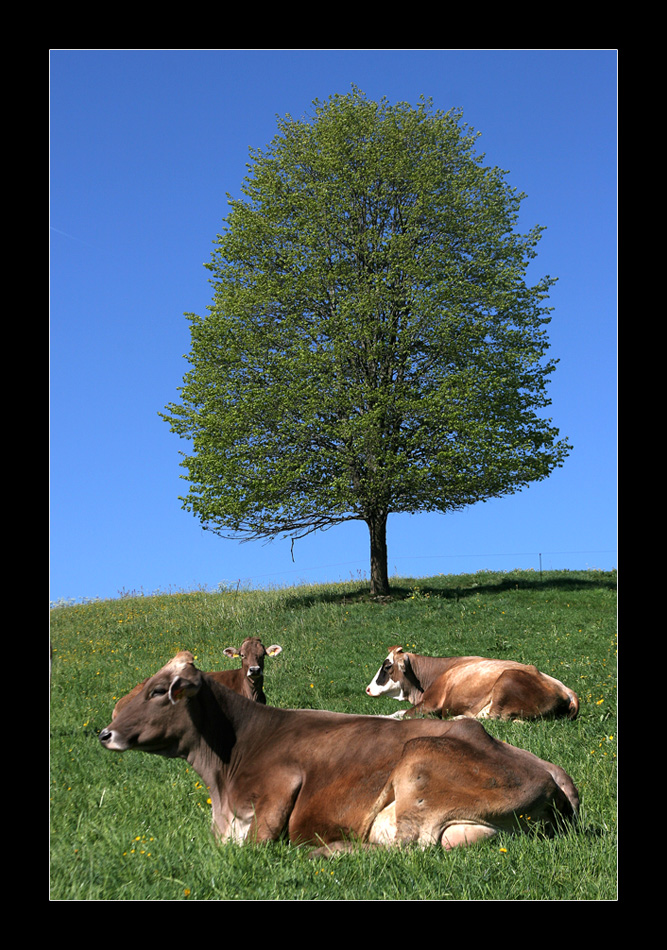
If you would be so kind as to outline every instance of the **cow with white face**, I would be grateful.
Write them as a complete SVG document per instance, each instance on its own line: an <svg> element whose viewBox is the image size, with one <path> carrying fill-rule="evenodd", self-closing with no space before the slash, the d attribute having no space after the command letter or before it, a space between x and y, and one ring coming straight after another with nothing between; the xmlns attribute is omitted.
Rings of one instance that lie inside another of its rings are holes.
<svg viewBox="0 0 667 950"><path fill-rule="evenodd" d="M521 720L564 717L574 719L578 715L579 701L575 692L556 679L532 666L515 661L491 659L475 656L437 658L405 652L401 646L393 646L365 692L371 697L386 696L411 703L411 709L395 714L395 718L422 716L461 717L488 719Z"/></svg>
<svg viewBox="0 0 667 950"><path fill-rule="evenodd" d="M98 737L104 748L119 752L133 750L186 759L211 792L213 830L220 839L240 842L276 840L284 836L294 843L317 843L329 853L359 842L364 845L437 844L447 848L475 842L503 831L519 831L538 825L549 835L578 814L578 793L570 777L561 768L490 736L480 723L470 720L449 721L420 719L400 723L380 716L354 715L313 710L279 709L253 702L227 688L195 667L191 652L181 652L143 684Z"/></svg>

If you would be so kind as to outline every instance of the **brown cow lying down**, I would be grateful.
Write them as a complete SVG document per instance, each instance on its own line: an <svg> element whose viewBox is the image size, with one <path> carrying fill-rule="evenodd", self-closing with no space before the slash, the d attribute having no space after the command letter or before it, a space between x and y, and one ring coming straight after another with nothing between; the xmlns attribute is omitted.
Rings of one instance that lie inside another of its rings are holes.
<svg viewBox="0 0 667 950"><path fill-rule="evenodd" d="M558 680L541 672L534 666L512 661L490 659L474 656L439 658L407 653L399 646L393 646L378 672L365 691L370 696L384 695L413 703L412 707L404 712L395 714L395 718L434 715L442 717L459 716L481 719L533 719L545 717L559 717L576 718L579 708L578 695Z"/></svg>
<svg viewBox="0 0 667 950"><path fill-rule="evenodd" d="M236 669L211 672L211 676L227 687L255 702L266 704L266 698L263 688L263 677L264 661L266 656L274 657L282 652L282 647L276 644L265 647L258 637L249 637L244 640L240 649L228 647L223 650L224 655L233 658L241 658L242 666ZM115 718L120 708L141 691L147 680L146 679L134 687L130 693L119 699L112 713L112 719Z"/></svg>
<svg viewBox="0 0 667 950"><path fill-rule="evenodd" d="M98 737L104 748L120 752L133 749L187 760L211 792L213 831L224 841L270 841L285 836L292 842L325 845L324 853L349 847L352 840L370 845L439 844L448 849L492 836L500 831L516 831L537 825L551 835L563 819L572 820L578 812L578 793L570 777L559 767L490 736L478 721L421 719L399 722L389 718L308 710L281 709L250 702L195 667L191 652L180 653L144 684L142 691L128 701Z"/></svg>

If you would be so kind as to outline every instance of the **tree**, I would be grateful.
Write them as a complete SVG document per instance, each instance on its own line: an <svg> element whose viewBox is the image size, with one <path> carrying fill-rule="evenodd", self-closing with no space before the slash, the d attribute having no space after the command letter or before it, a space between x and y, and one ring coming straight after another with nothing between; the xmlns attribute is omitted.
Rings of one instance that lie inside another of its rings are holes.
<svg viewBox="0 0 667 950"><path fill-rule="evenodd" d="M524 236L515 232L522 195L507 185L504 171L485 167L473 149L478 135L463 124L461 112L438 112L422 97L417 108L373 102L355 87L350 94L315 103L310 119L278 119L278 133L265 150L252 150L241 199L229 198L230 210L209 264L214 295L206 317L189 314L192 347L179 403L168 405L163 416L174 432L192 443L192 454L183 457L191 490L181 501L206 527L222 536L247 539L301 536L351 520L363 520L369 528L372 594L388 592L386 529L390 512L446 512L517 491L560 466L571 448L538 412L549 404L545 386L556 363L546 362L549 276L528 287L525 274L543 230L537 226Z"/></svg>

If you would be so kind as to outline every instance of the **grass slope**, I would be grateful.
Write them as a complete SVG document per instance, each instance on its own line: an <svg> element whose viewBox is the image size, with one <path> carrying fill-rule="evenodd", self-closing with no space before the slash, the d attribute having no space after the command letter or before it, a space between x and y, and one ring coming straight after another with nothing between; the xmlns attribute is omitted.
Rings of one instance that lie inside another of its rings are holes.
<svg viewBox="0 0 667 950"><path fill-rule="evenodd" d="M66 900L616 900L616 579L615 572L487 573L393 580L393 597L375 603L362 582L258 591L195 592L120 599L57 607L51 613L51 899ZM109 722L115 700L182 649L192 650L201 669L222 669L232 665L221 652L251 634L283 645L283 654L266 662L265 687L271 705L365 713L392 713L405 704L367 697L364 690L392 644L430 655L475 654L530 662L574 687L581 699L580 717L574 722L486 723L489 732L563 766L575 778L583 803L578 829L548 842L529 836L500 837L474 847L445 853L441 849L359 852L327 862L310 860L303 849L280 843L260 847L216 846L212 839L207 791L186 762L133 753L112 754L102 750L96 736Z"/></svg>

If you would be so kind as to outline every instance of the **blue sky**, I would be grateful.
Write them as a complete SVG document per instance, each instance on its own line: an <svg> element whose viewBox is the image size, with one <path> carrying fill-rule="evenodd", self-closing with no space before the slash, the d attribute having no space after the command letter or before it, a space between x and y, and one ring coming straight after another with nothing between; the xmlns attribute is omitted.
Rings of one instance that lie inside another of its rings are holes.
<svg viewBox="0 0 667 950"><path fill-rule="evenodd" d="M289 541L238 543L205 533L177 499L187 491L178 453L188 448L157 415L177 394L187 367L190 334L184 312L204 313L212 297L205 264L227 211L227 193L239 197L250 147L265 147L276 133L276 115L308 115L312 101L359 87L369 98L416 103L422 93L440 109L462 108L466 123L482 133L478 146L488 164L508 170L508 182L526 194L519 227L546 226L530 275L559 278L551 294L550 356L560 360L550 387L550 418L575 447L562 469L521 492L449 515L391 516L388 529L389 574L414 577L488 570L612 568L616 566L617 152L617 55L615 50L52 50L50 60L50 600L57 601L217 587L220 583L260 586L343 580L369 574L368 532L364 524L343 525L295 543L293 561Z"/></svg>

